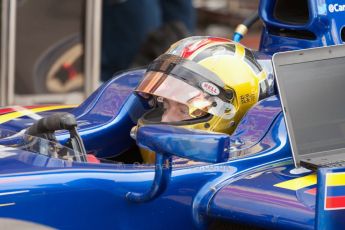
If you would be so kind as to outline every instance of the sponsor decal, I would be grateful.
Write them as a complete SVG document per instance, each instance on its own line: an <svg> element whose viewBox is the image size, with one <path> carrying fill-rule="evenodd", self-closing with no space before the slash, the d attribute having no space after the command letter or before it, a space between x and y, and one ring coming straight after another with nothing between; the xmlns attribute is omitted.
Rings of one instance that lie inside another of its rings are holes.
<svg viewBox="0 0 345 230"><path fill-rule="evenodd" d="M336 3L337 4L330 4L328 5L328 9L330 13L339 12L344 12L345 10L345 5L340 4Z"/></svg>
<svg viewBox="0 0 345 230"><path fill-rule="evenodd" d="M255 95L253 94L244 94L246 95L242 95L240 96L241 104L245 104L247 103L254 102L255 100Z"/></svg>
<svg viewBox="0 0 345 230"><path fill-rule="evenodd" d="M327 210L334 210L345 209L345 173L327 173L326 176L325 196L324 205L324 209Z"/></svg>
<svg viewBox="0 0 345 230"><path fill-rule="evenodd" d="M202 89L209 94L212 95L216 96L220 94L220 91L217 86L212 83L208 82L202 82L201 85Z"/></svg>

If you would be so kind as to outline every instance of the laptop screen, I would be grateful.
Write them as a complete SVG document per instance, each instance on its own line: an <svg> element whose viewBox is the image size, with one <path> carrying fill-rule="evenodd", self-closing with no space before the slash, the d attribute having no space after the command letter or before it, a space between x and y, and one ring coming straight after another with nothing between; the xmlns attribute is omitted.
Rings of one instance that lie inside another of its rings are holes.
<svg viewBox="0 0 345 230"><path fill-rule="evenodd" d="M284 97L284 106L290 122L289 133L293 132L295 145L298 155L303 155L317 152L333 150L341 148L345 148L345 57L337 57L321 60L304 61L290 64L279 65L276 69L276 73L279 81L279 87L284 87L281 97Z"/></svg>

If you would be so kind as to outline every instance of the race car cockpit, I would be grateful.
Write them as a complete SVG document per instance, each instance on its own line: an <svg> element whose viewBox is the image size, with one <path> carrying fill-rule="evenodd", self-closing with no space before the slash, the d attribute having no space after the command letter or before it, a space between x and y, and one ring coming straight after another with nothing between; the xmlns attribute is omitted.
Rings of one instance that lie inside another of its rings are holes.
<svg viewBox="0 0 345 230"><path fill-rule="evenodd" d="M274 94L273 77L270 69L258 62L252 51L239 44L223 38L198 36L185 39L173 44L167 52L156 59L145 71L137 70L115 78L105 84L92 95L82 104L69 113L58 113L39 120L26 130L23 140L28 141L32 135L34 140L43 139L53 143L59 142L75 152L71 159L85 163L94 156L112 161L132 164L136 162L153 165L155 161L155 153L151 151L147 140L153 143L152 138L156 138L156 142L165 147L168 141L174 147L165 151L190 160L212 162L222 159L229 159L229 151L218 153L213 150L215 159L211 160L211 153L205 153L198 147L208 143L211 149L209 138L222 139L216 146L225 145L219 149L242 148L254 144L253 140L244 140L244 133L248 132L241 124L242 119L246 113L251 114L257 113L257 109L250 109L263 99ZM255 130L262 135L269 126L270 117L267 121L267 125ZM48 155L66 159L65 153L59 152ZM253 127L257 126L251 116L246 116L245 123L253 122ZM144 127L153 125L158 127L153 131ZM280 111L279 107L271 115L276 116ZM137 139L137 131L144 128ZM242 152L232 155L246 155ZM163 137L171 136L163 141ZM186 137L190 143L185 142ZM258 110L263 107L259 105ZM188 158L187 153L191 154Z"/></svg>

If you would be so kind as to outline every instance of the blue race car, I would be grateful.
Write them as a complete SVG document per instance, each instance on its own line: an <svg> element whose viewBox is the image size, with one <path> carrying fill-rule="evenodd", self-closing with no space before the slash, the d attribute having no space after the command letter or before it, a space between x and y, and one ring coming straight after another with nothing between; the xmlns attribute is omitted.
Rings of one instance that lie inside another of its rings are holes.
<svg viewBox="0 0 345 230"><path fill-rule="evenodd" d="M333 212L322 209L323 193L326 185L324 179L326 173L344 171L344 169L330 169L320 170L318 175L308 170L295 168L291 155L291 151L279 97L274 95L261 100L249 109L231 135L194 130L162 125L150 125L139 127L135 142L130 135L131 129L150 106L134 93L146 70L136 70L123 73L104 84L79 106L54 106L8 107L0 110L0 161L2 166L0 170L0 226L9 228L84 229L192 229L196 228L231 229L342 229L343 209ZM338 44L345 41L343 6L330 0L320 1L274 1L262 0L260 4L260 17L265 24L259 52L255 54L259 63L273 76L271 54L281 51ZM155 163L141 164L138 146L148 148L156 153Z"/></svg>

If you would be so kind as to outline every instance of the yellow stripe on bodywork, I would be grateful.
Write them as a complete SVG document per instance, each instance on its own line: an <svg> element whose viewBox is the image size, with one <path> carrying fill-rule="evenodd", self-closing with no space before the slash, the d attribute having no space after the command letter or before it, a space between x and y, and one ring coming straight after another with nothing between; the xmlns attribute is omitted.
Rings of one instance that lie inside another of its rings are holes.
<svg viewBox="0 0 345 230"><path fill-rule="evenodd" d="M307 187L313 185L317 183L317 178L316 174L313 174L309 175L286 181L276 184L273 186L292 190L296 190Z"/></svg>
<svg viewBox="0 0 345 230"><path fill-rule="evenodd" d="M326 186L344 186L345 184L345 173L327 173L326 176Z"/></svg>
<svg viewBox="0 0 345 230"><path fill-rule="evenodd" d="M30 109L26 109L14 112L13 112L0 116L0 124L4 123L13 119L28 115L46 111L55 110L61 109L72 108L76 107L76 105L58 105L56 106L48 106Z"/></svg>

